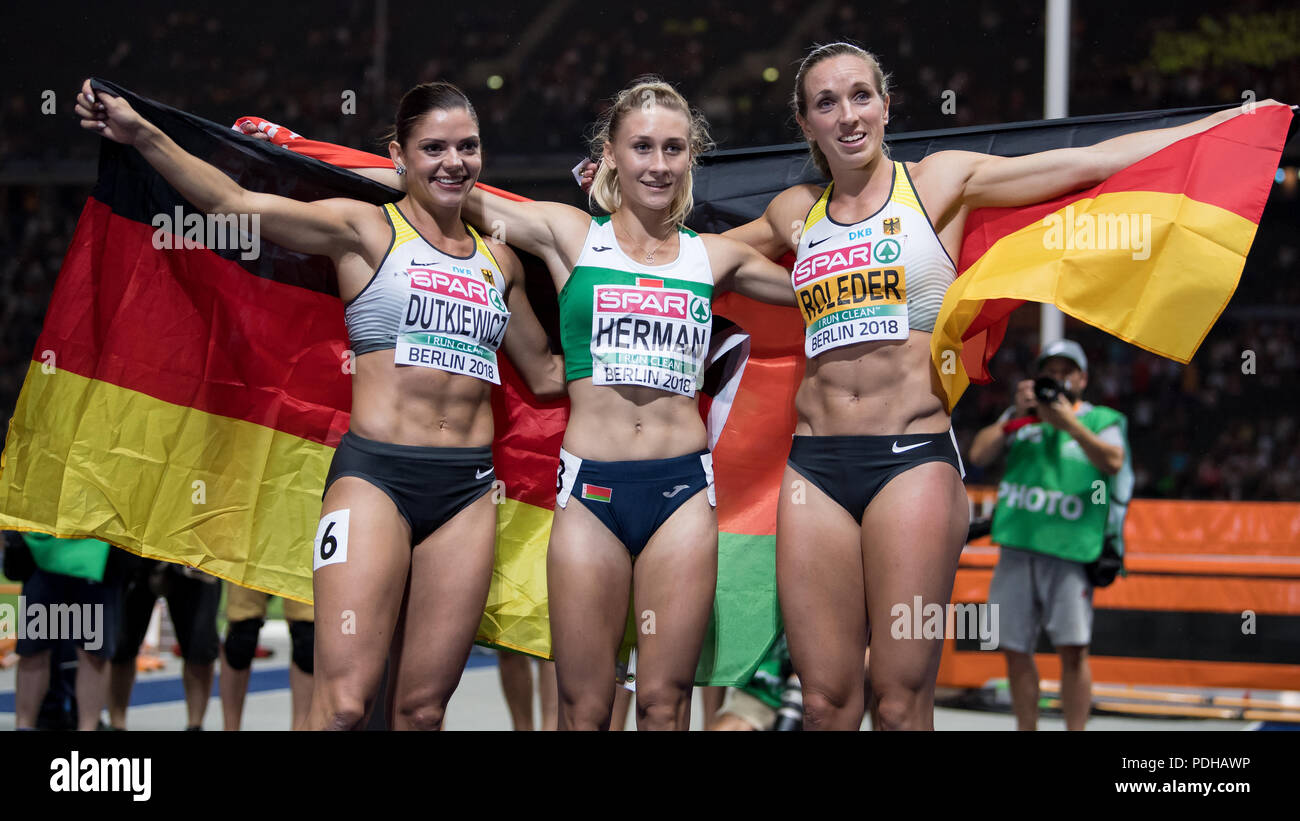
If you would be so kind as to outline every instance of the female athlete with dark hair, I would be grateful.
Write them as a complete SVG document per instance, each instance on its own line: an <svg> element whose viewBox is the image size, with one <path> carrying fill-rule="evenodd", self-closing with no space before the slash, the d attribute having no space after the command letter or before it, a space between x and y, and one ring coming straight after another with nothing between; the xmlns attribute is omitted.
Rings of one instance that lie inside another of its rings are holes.
<svg viewBox="0 0 1300 821"><path fill-rule="evenodd" d="M322 628L316 634L314 690L307 726L314 729L358 729L371 709L391 649L392 724L401 729L438 729L469 654L487 597L494 559L496 509L488 492L493 483L491 385L497 382L496 355L502 344L533 392L545 398L564 394L564 363L554 354L525 297L520 262L505 245L483 238L462 220L462 209L483 165L477 116L465 95L448 83L427 83L411 89L401 100L389 153L406 183L406 197L383 207L341 197L309 203L243 189L216 168L187 153L119 98L93 91L87 80L75 106L83 127L135 148L183 197L208 213L258 214L265 237L292 250L329 256L336 266L350 342L356 356L351 421L330 466L315 545L313 583L317 624L341 625L348 614L356 632ZM449 348L465 355L444 356Z"/></svg>

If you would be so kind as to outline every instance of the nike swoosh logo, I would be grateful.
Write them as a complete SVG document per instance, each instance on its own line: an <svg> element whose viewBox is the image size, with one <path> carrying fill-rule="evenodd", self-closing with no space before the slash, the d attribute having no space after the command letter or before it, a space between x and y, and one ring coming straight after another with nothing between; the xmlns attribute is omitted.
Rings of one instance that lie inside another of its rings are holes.
<svg viewBox="0 0 1300 821"><path fill-rule="evenodd" d="M435 262L416 262L413 258L409 266L414 267L425 267L432 266L436 264Z"/></svg>
<svg viewBox="0 0 1300 821"><path fill-rule="evenodd" d="M485 477L493 473L494 468L490 468L485 471L481 472L476 470L476 474L475 478L480 479Z"/></svg>
<svg viewBox="0 0 1300 821"><path fill-rule="evenodd" d="M929 444L933 441L928 439L927 441L903 447L899 447L896 441L893 443L892 448L893 453L898 454L919 447Z"/></svg>
<svg viewBox="0 0 1300 821"><path fill-rule="evenodd" d="M613 247L609 246L600 246L602 247L591 246L592 250L596 252L601 252L609 250Z"/></svg>
<svg viewBox="0 0 1300 821"><path fill-rule="evenodd" d="M675 486L671 492L663 492L662 495L667 498L672 498L674 497L683 490L689 488L689 485L685 484L680 484Z"/></svg>
<svg viewBox="0 0 1300 821"><path fill-rule="evenodd" d="M829 240L832 237L827 237L820 240L814 241L810 241L807 246L811 249L817 245Z"/></svg>

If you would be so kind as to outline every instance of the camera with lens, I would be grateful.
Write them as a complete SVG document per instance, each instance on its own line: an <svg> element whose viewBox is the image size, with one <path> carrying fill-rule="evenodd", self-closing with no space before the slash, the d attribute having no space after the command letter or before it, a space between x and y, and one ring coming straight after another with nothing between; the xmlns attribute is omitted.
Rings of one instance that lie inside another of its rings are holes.
<svg viewBox="0 0 1300 821"><path fill-rule="evenodd" d="M1043 404L1053 404L1058 396L1064 394L1069 397L1065 387L1057 380L1049 376L1038 376L1034 382L1033 389L1036 400Z"/></svg>

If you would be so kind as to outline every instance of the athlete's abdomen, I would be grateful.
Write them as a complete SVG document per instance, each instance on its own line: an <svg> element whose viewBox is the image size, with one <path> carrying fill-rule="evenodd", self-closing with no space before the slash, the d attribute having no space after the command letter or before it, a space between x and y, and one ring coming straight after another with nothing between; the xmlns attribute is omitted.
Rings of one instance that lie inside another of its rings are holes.
<svg viewBox="0 0 1300 821"><path fill-rule="evenodd" d="M565 449L583 458L604 461L623 461L668 458L698 451L707 447L707 434L699 410L697 399L642 386L598 386L589 377L569 382L570 415L563 443Z"/></svg>
<svg viewBox="0 0 1300 821"><path fill-rule="evenodd" d="M931 362L929 333L912 330L906 340L861 343L831 351L809 360L795 400L798 419L795 433L799 435L892 435L946 432L951 424L939 395Z"/></svg>
<svg viewBox="0 0 1300 821"><path fill-rule="evenodd" d="M405 445L443 447L471 447L491 444L494 432L491 404L491 384L481 379L436 369L410 366L394 367L394 349L387 349L363 355L356 359L356 372L353 376L351 430L367 439Z"/></svg>

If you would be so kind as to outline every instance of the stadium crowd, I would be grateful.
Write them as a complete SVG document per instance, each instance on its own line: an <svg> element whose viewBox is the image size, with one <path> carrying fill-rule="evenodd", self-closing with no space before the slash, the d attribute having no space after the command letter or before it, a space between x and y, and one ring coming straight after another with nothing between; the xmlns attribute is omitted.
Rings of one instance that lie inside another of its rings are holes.
<svg viewBox="0 0 1300 821"><path fill-rule="evenodd" d="M916 9L899 0L869 5L785 0L739 5L721 0L676 0L596 9L566 0L532 4L470 4L447 10L434 4L390 5L383 48L377 51L375 3L349 0L313 10L312 16L256 9L256 38L242 36L257 4L232 1L216 11L141 0L136 33L119 39L105 35L87 10L86 26L66 26L69 52L96 56L85 64L51 54L19 66L0 107L0 163L94 156L94 142L70 139L62 117L40 117L44 91L74 87L88 69L140 93L223 123L248 112L260 114L321 139L370 149L388 131L395 96L416 82L443 78L464 87L480 111L487 150L513 155L580 151L581 136L615 91L639 73L661 73L707 114L721 148L792 142L796 136L787 105L794 66L811 43L852 38L876 52L892 75L891 132L1037 119L1042 113L1043 31L1040 0L940 4L944 26L918 26ZM1260 100L1300 86L1300 11L1268 0L1238 2L1226 25L1206 21L1172 0L1159 0L1134 11L1076 4L1073 19L1070 113L1078 115L1241 101L1247 91ZM54 7L23 9L33 27L66 25L66 13Z"/></svg>

